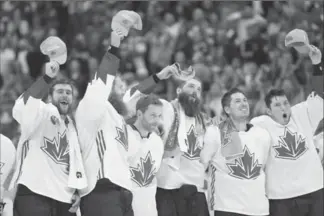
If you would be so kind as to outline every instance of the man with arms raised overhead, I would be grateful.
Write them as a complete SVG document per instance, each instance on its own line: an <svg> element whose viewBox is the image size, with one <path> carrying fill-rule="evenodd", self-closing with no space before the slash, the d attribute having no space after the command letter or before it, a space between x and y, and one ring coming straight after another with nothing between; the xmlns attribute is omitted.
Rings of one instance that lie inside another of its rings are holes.
<svg viewBox="0 0 324 216"><path fill-rule="evenodd" d="M210 204L215 216L254 216L269 215L269 203L266 196L265 183L265 174L264 170L267 159L271 141L269 133L260 127L254 126L248 123L248 119L250 114L248 101L244 93L235 88L225 93L221 100L223 109L227 117L225 121L221 122L218 126L214 125L209 127L206 132L204 140L204 147L201 153L201 160L207 169L209 167L210 179L208 193Z"/></svg>
<svg viewBox="0 0 324 216"><path fill-rule="evenodd" d="M133 187L130 168L130 160L133 160L131 164L134 165L135 161L148 155L135 155L140 149L139 142L131 138L134 134L134 128L130 128L126 124L124 118L127 114L128 106L136 106L136 101L140 98L130 93L136 91L147 94L155 87L157 80L166 79L172 75L176 69L174 66L168 66L158 73L151 76L146 79L137 86L129 90L124 99L125 89L125 84L116 74L119 66L118 49L123 38L127 36L130 28L142 29L142 22L140 17L136 12L123 10L117 13L113 18L112 23L111 42L110 47L100 63L98 70L94 75L88 87L84 97L79 104L76 113L76 120L86 172L88 180L88 187L80 192L82 197L80 208L83 216L105 216L109 215L118 216L132 216L134 213L132 207L132 193ZM142 110L140 115L148 114ZM157 138L154 134L151 138ZM133 176L136 172L133 169Z"/></svg>
<svg viewBox="0 0 324 216"><path fill-rule="evenodd" d="M267 186L267 193L270 200L270 212L271 216L316 216L323 215L323 194L321 191L323 188L323 169L314 144L314 135L315 131L323 117L323 71L321 63L321 51L317 48L307 44L308 54L314 66L314 72L312 76L312 85L316 94L310 95L307 100L291 107L289 102L283 90L273 89L266 95L265 100L268 115L257 117L251 120L251 124L256 124L265 129L270 133L272 141L270 155L266 166ZM306 33L301 30L294 30L286 36L286 40L293 41L295 37L302 35L301 39L308 41ZM299 43L296 49L300 52L300 48L305 46Z"/></svg>
<svg viewBox="0 0 324 216"><path fill-rule="evenodd" d="M21 126L21 135L17 149L17 156L15 173L11 183L11 188L17 186L17 191L14 203L14 215L23 216L43 216L47 215L60 216L70 216L75 214L69 212L74 195L76 189L80 189L86 187L86 179L84 173L79 143L73 119L69 117L73 100L73 87L68 80L54 80L59 71L59 63L50 58L50 62L46 63L45 68L45 75L41 77L17 99L13 108L13 116ZM65 45L60 39L55 37L55 38L46 39L44 43L49 43L53 53L61 54L67 51ZM49 91L49 103L45 104L42 99Z"/></svg>

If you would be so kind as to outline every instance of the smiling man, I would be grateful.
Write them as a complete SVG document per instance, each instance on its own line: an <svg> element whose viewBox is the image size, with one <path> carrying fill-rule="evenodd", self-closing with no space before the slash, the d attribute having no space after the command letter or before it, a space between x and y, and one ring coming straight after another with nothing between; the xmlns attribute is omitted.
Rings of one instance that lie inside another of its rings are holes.
<svg viewBox="0 0 324 216"><path fill-rule="evenodd" d="M265 174L264 170L267 159L271 141L269 133L260 127L254 126L248 123L250 111L246 96L238 89L235 88L224 94L222 98L222 106L227 118L217 126L208 127L207 131L204 138L204 148L201 153L201 160L207 169L209 167L210 176L208 192L210 204L215 216L254 216L269 215L269 204L266 196L265 183Z"/></svg>
<svg viewBox="0 0 324 216"><path fill-rule="evenodd" d="M74 199L76 189L80 189L86 186L86 181L81 158L80 148L76 131L73 120L69 117L73 100L73 88L71 83L66 80L58 80L54 81L59 71L59 64L53 60L45 64L45 75L41 77L17 99L13 109L13 116L20 125L21 129L21 135L17 149L17 159L15 173L11 183L11 188L17 187L17 193L14 202L14 215L25 216L42 216L46 215L61 216L72 216L76 214L68 212ZM49 103L43 103L42 98L49 92Z"/></svg>

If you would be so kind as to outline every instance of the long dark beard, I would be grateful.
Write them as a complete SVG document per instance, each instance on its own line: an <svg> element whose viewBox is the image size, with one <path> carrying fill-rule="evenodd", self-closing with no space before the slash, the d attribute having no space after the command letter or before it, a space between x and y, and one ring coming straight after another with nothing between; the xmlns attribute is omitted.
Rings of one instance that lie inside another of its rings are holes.
<svg viewBox="0 0 324 216"><path fill-rule="evenodd" d="M121 97L116 94L113 92L111 92L111 93L108 100L118 113L123 116L126 116L128 112L127 108L125 104L121 98Z"/></svg>
<svg viewBox="0 0 324 216"><path fill-rule="evenodd" d="M189 117L195 117L199 112L200 114L201 109L200 102L201 102L199 98L194 94L195 95L190 95L186 93L183 92L178 95L178 100L184 110L185 114ZM190 99L190 97L195 97L195 100Z"/></svg>

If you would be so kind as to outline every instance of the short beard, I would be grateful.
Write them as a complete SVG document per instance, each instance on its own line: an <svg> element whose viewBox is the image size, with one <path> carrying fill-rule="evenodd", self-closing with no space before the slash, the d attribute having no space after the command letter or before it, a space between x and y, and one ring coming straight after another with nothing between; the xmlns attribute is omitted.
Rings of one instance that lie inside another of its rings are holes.
<svg viewBox="0 0 324 216"><path fill-rule="evenodd" d="M193 117L197 116L198 112L199 114L201 110L200 103L200 99L195 95L191 95L183 92L178 95L178 100L180 104L184 110L185 114L189 117ZM190 99L191 96L196 97L194 98L197 100L193 101Z"/></svg>
<svg viewBox="0 0 324 216"><path fill-rule="evenodd" d="M121 98L121 97L116 94L117 93L111 92L110 96L109 96L108 100L118 113L123 116L126 116L128 112L126 105Z"/></svg>
<svg viewBox="0 0 324 216"><path fill-rule="evenodd" d="M53 105L56 106L60 115L67 115L71 113L72 108L72 104L70 104L69 103L67 112L63 112L61 109L60 104L55 102L52 102Z"/></svg>

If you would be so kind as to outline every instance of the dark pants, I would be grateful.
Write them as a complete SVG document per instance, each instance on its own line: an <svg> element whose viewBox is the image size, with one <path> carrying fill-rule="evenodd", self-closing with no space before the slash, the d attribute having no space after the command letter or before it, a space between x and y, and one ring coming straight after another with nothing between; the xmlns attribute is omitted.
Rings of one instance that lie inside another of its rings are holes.
<svg viewBox="0 0 324 216"><path fill-rule="evenodd" d="M323 189L318 191L297 197L288 199L276 200L270 200L270 216L323 216Z"/></svg>
<svg viewBox="0 0 324 216"><path fill-rule="evenodd" d="M248 215L235 213L229 212L218 211L214 211L214 216L250 216Z"/></svg>
<svg viewBox="0 0 324 216"><path fill-rule="evenodd" d="M77 215L68 211L71 206L71 204L58 201L52 199L35 193L30 190L24 185L18 185L17 193L14 202L13 213L14 211L14 216L75 216Z"/></svg>
<svg viewBox="0 0 324 216"><path fill-rule="evenodd" d="M80 208L82 216L132 216L134 215L132 207L132 201L133 197L131 192L113 183L107 179L102 179L97 182L95 189L92 192L85 196L81 198Z"/></svg>
<svg viewBox="0 0 324 216"><path fill-rule="evenodd" d="M158 212L158 216L209 216L209 212L205 195L204 193L198 192L196 187L191 185L184 185L179 189L167 190L165 189L157 188L156 199L157 208Z"/></svg>

